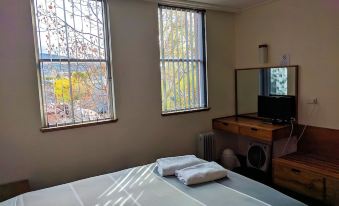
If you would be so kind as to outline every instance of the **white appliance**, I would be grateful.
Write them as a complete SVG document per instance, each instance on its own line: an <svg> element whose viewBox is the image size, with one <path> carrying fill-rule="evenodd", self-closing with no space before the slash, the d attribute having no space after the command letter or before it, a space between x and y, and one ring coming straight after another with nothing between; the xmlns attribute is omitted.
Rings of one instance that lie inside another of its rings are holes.
<svg viewBox="0 0 339 206"><path fill-rule="evenodd" d="M250 167L258 169L265 172L268 170L270 164L271 154L271 150L270 145L262 143L256 142L249 142L248 146L247 155L247 166Z"/></svg>
<svg viewBox="0 0 339 206"><path fill-rule="evenodd" d="M221 163L223 167L227 169L232 170L237 167L239 167L241 166L239 160L232 149L227 148L226 150L225 148L222 154L220 160L221 158Z"/></svg>

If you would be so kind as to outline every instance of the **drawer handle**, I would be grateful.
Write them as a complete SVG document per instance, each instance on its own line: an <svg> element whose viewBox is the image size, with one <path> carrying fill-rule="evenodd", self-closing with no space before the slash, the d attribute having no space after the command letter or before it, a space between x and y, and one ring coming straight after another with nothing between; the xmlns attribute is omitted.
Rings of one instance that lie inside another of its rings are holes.
<svg viewBox="0 0 339 206"><path fill-rule="evenodd" d="M224 126L228 126L229 124L224 122L222 123Z"/></svg>
<svg viewBox="0 0 339 206"><path fill-rule="evenodd" d="M297 174L301 172L300 170L296 169L292 168L294 169L291 169L291 171Z"/></svg>
<svg viewBox="0 0 339 206"><path fill-rule="evenodd" d="M256 128L251 128L252 131L258 131L258 129Z"/></svg>

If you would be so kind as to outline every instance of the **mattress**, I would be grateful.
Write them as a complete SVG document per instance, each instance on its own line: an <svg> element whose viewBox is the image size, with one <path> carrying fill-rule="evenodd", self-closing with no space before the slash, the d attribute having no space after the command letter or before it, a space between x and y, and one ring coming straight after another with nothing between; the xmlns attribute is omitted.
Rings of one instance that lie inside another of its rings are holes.
<svg viewBox="0 0 339 206"><path fill-rule="evenodd" d="M115 205L124 206L200 206L204 205L219 206L267 206L272 205L281 206L285 205L294 206L305 205L269 187L230 171L228 173L228 177L216 182L212 182L191 186L186 186L174 177L161 177L157 172L155 163L108 174L94 177L37 191L26 193L0 203L0 206L103 206Z"/></svg>

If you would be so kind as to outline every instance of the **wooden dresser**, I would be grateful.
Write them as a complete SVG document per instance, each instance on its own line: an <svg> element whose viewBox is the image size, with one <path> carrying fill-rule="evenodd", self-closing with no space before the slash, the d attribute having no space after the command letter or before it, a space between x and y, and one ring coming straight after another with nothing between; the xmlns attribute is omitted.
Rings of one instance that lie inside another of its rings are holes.
<svg viewBox="0 0 339 206"><path fill-rule="evenodd" d="M275 185L294 191L325 203L331 205L339 206L339 130L335 130L315 127L309 127L298 146L298 152L296 153L273 159L273 181Z"/></svg>
<svg viewBox="0 0 339 206"><path fill-rule="evenodd" d="M261 120L241 117L232 116L230 117L225 117L221 118L213 119L212 123L213 129L215 129L235 134L249 137L258 141L271 144L275 140L288 137L290 133L291 129L290 125L274 125L265 123Z"/></svg>
<svg viewBox="0 0 339 206"><path fill-rule="evenodd" d="M331 205L339 205L339 161L334 159L324 158L320 156L309 153L295 153L279 158L273 159L273 180L274 184L313 198L327 203Z"/></svg>

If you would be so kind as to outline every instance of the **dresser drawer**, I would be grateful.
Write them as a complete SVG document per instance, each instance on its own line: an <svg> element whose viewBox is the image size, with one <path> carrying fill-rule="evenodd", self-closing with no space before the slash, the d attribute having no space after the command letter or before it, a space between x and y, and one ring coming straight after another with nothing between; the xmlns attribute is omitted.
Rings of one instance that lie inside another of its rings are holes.
<svg viewBox="0 0 339 206"><path fill-rule="evenodd" d="M235 124L219 121L213 121L213 129L216 129L237 134L239 133L239 126Z"/></svg>
<svg viewBox="0 0 339 206"><path fill-rule="evenodd" d="M326 178L322 175L317 173L311 172L296 166L274 161L273 164L273 182L277 185L308 196L320 200L326 200Z"/></svg>
<svg viewBox="0 0 339 206"><path fill-rule="evenodd" d="M267 141L271 141L272 139L272 131L268 130L261 129L254 127L240 126L239 129L239 134L245 136L252 137L260 140Z"/></svg>

